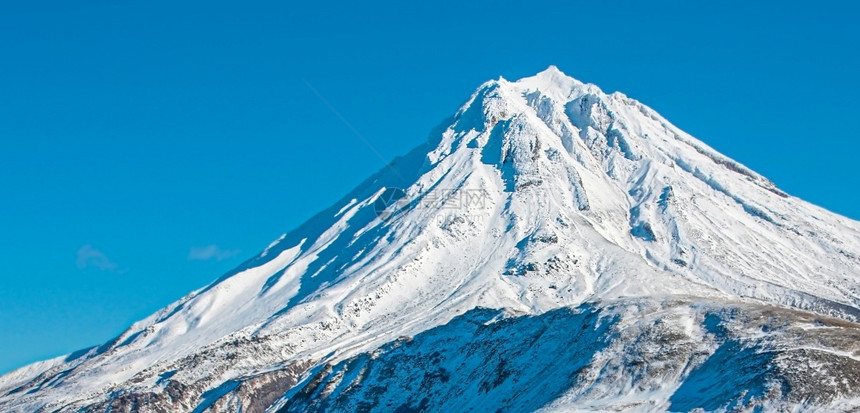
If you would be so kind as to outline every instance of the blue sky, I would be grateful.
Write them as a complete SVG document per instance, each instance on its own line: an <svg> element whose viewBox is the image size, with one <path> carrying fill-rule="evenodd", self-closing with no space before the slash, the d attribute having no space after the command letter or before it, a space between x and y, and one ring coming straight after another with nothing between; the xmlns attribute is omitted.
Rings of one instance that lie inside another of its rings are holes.
<svg viewBox="0 0 860 413"><path fill-rule="evenodd" d="M837 2L750 4L745 3L541 2L526 5L503 2L363 2L359 4L280 2L150 1L121 2L4 2L0 8L0 191L0 372L106 341L132 323L220 275L340 197L384 163L307 86L311 85L388 160L425 140L430 130L459 106L481 82L501 76L515 80L554 64L570 75L612 91L619 90L651 106L681 128L775 181L783 190L855 219L860 219L857 160L860 150L859 101L860 41L856 6Z"/></svg>

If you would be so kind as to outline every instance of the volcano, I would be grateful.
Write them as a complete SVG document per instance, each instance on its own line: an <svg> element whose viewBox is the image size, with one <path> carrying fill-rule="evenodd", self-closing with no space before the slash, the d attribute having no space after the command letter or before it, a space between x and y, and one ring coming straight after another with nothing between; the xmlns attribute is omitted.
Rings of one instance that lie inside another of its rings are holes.
<svg viewBox="0 0 860 413"><path fill-rule="evenodd" d="M607 93L551 67L536 75L515 81L500 79L486 82L420 146L391 162L334 205L287 233L234 270L141 321L103 345L21 368L0 378L0 410L27 412L434 412L677 411L792 410L849 411L860 408L860 224L785 193L762 176L675 127L649 107L620 93Z"/></svg>

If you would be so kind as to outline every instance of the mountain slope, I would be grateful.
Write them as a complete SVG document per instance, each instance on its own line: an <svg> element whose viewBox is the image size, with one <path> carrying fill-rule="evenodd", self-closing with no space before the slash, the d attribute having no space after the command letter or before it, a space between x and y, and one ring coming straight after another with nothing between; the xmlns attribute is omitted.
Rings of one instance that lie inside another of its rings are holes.
<svg viewBox="0 0 860 413"><path fill-rule="evenodd" d="M646 106L619 93L607 94L551 68L535 76L512 82L503 79L487 82L419 147L369 178L341 201L284 236L234 271L138 323L111 342L63 358L30 366L0 378L0 410L181 411L279 409L284 411L378 409L434 410L497 407L503 410L565 409L571 407L655 410L811 403L821 407L848 406L859 396L857 384L840 371L852 371L860 353L849 340L816 340L829 327L851 337L860 316L860 224L783 193L768 180L681 131ZM806 363L833 366L824 399L804 398L798 374L778 362L794 356ZM701 376L713 357L738 358L773 372L769 377L723 371ZM475 372L443 382L426 368L408 369L408 362L437 357L451 375L453 363L462 362ZM559 355L542 361L545 369L565 359L567 381L552 381L523 367L537 351ZM669 367L666 360L631 356L650 346L653 354L679 347L684 363ZM721 375L751 379L713 394L699 390ZM481 389L479 377L491 377L492 356L506 373ZM779 313L770 324L734 319ZM546 395L521 392L533 384L554 389ZM423 374L428 384L414 389L404 380ZM376 377L368 371L391 370L390 377ZM688 394L710 394L703 402ZM570 329L582 332L572 337L561 333ZM384 391L401 385L400 394Z"/></svg>

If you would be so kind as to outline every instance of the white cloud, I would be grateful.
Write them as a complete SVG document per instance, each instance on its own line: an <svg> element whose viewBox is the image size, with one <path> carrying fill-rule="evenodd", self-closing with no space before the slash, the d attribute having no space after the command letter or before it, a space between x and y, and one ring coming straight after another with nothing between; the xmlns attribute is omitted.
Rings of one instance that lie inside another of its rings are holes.
<svg viewBox="0 0 860 413"><path fill-rule="evenodd" d="M87 244L80 248L77 252L76 266L80 269L92 268L96 268L103 271L116 271L118 267L116 263L112 262L104 253L94 248L91 245Z"/></svg>
<svg viewBox="0 0 860 413"><path fill-rule="evenodd" d="M192 247L187 258L190 260L198 260L202 261L215 259L213 260L221 261L232 257L238 254L241 250L225 250L215 244L201 247Z"/></svg>

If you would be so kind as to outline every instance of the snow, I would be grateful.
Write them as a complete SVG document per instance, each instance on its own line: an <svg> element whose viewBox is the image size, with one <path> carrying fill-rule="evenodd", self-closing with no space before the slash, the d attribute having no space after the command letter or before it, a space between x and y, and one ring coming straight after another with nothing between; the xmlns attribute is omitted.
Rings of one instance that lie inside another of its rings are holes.
<svg viewBox="0 0 860 413"><path fill-rule="evenodd" d="M210 364L179 370L174 377L191 382L205 378L221 383L292 360L323 360L334 363L373 350L402 336L412 336L442 325L477 307L502 309L523 314L539 314L584 303L641 297L667 300L673 297L767 303L853 320L860 317L860 224L783 193L765 178L726 157L671 124L648 107L619 93L610 94L567 76L553 66L535 76L515 81L500 79L483 84L459 111L447 129L392 165L397 175L386 167L326 211L276 241L237 270L133 326L110 346L73 361L51 360L0 377L0 405L4 410L102 401L112 389L133 386L153 385L156 374L183 364L184 360L241 338L263 340L279 352L247 355L240 366L213 371ZM6 392L51 369L68 372L52 387L23 396ZM388 215L376 216L373 202L390 188L402 188L406 195ZM685 335L700 334L691 318L678 318ZM650 394L635 394L632 398L647 399Z"/></svg>

